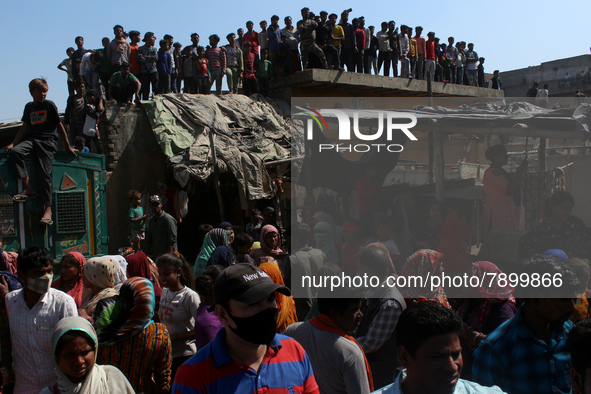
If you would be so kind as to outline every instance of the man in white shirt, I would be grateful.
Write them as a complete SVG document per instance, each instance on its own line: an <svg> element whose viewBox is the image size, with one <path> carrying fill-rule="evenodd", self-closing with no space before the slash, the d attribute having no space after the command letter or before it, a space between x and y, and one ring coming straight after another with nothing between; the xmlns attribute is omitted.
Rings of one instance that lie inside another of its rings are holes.
<svg viewBox="0 0 591 394"><path fill-rule="evenodd" d="M402 24L401 29L401 33L399 37L400 52L401 66L401 78L409 78L409 64L410 66L409 60L407 56L409 51L409 45L408 30L408 26Z"/></svg>
<svg viewBox="0 0 591 394"><path fill-rule="evenodd" d="M389 76L390 65L391 63L392 49L389 44L388 22L382 22L381 25L382 30L377 33L376 36L378 39L379 44L378 57L378 73L384 63L384 69L383 76Z"/></svg>
<svg viewBox="0 0 591 394"><path fill-rule="evenodd" d="M436 393L457 394L485 394L504 393L498 386L485 387L466 380L460 379L463 363L459 335L463 329L463 322L452 310L435 301L425 301L412 304L401 314L396 327L396 338L398 349L398 358L404 368L393 383L375 392L382 394Z"/></svg>
<svg viewBox="0 0 591 394"><path fill-rule="evenodd" d="M21 252L17 260L19 278L24 284L24 288L8 293L3 297L8 315L12 341L14 362L13 367L15 373L16 381L14 392L21 394L37 394L46 387L54 384L57 380L54 368L52 342L53 329L62 318L69 316L77 316L77 307L73 298L59 290L51 288L53 276L52 256L46 248L33 245ZM0 294L4 295L6 289L0 285Z"/></svg>

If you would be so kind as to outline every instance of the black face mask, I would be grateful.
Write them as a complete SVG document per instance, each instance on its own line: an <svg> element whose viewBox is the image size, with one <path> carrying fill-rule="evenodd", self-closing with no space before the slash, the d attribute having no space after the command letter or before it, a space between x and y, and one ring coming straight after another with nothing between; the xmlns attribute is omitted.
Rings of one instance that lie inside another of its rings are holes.
<svg viewBox="0 0 591 394"><path fill-rule="evenodd" d="M239 318L229 314L231 318L236 324L236 329L229 327L233 332L241 338L248 342L259 345L269 345L274 338L276 331L278 308L268 308L252 316L244 318Z"/></svg>

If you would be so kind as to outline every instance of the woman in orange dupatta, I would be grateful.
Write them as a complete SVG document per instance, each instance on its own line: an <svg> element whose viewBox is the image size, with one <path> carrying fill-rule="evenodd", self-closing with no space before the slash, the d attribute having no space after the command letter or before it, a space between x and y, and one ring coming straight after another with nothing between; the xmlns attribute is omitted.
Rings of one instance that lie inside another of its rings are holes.
<svg viewBox="0 0 591 394"><path fill-rule="evenodd" d="M277 333L281 333L290 324L298 322L298 319L296 313L295 302L292 297L283 295L276 292L276 301L279 311L277 319ZM281 273L277 264L273 263L263 263L258 267L262 270L267 273L276 284L285 285Z"/></svg>

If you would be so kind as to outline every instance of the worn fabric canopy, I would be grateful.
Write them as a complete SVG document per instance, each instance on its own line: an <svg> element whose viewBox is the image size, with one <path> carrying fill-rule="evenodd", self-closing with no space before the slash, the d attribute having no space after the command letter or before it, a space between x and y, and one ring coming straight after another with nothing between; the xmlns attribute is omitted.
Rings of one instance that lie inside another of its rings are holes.
<svg viewBox="0 0 591 394"><path fill-rule="evenodd" d="M272 197L274 192L272 183L263 163L271 161L289 159L290 155L290 134L289 106L284 102L268 100L256 94L252 98L242 95L194 95L166 94L156 96L154 100L142 102L160 147L172 165L174 177L181 186L185 187L191 179L206 181L214 171L213 156L214 147L219 171L232 173L241 185L245 197L252 200Z"/></svg>

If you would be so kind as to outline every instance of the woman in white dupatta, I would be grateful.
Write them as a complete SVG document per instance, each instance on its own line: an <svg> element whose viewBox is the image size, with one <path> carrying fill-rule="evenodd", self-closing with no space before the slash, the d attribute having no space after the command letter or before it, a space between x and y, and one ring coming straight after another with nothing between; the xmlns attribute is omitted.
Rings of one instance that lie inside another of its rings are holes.
<svg viewBox="0 0 591 394"><path fill-rule="evenodd" d="M96 364L98 342L96 333L92 325L85 319L81 317L67 317L59 321L52 335L53 351L53 358L58 379L57 383L42 390L40 394L68 394L87 393L98 394L111 393L134 394L134 390L123 373L113 366Z"/></svg>

